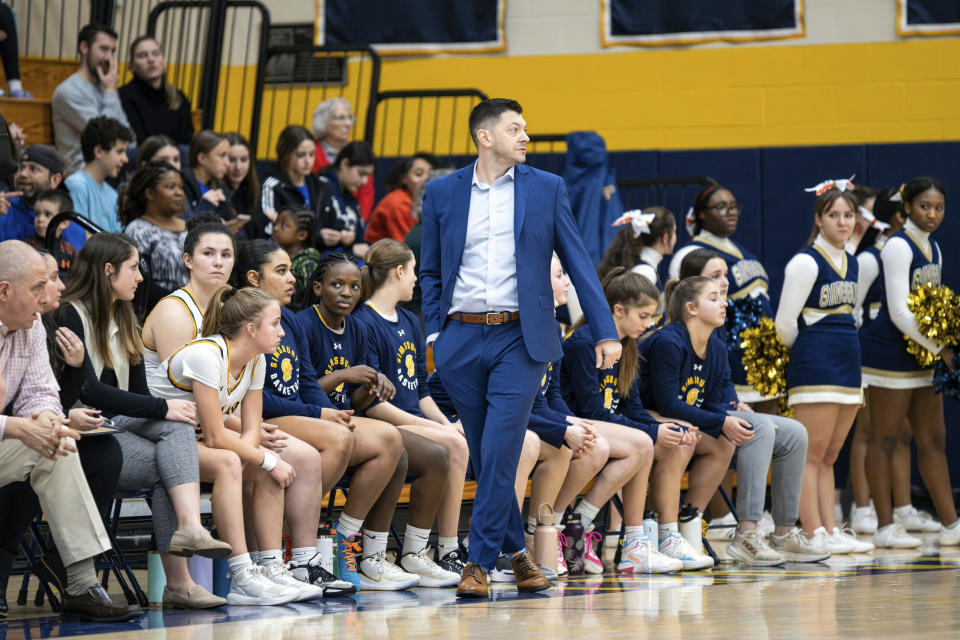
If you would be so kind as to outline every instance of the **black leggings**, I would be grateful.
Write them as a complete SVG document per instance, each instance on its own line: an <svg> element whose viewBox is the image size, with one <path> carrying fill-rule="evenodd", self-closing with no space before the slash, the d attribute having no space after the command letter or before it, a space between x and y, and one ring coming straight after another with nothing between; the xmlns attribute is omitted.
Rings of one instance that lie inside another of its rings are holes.
<svg viewBox="0 0 960 640"><path fill-rule="evenodd" d="M106 435L81 439L77 444L81 462L90 489L102 517L106 521L123 463L120 445L112 435ZM0 529L0 547L16 555L20 541L32 521L42 511L39 502L28 482L15 482L0 488L0 522L5 523Z"/></svg>
<svg viewBox="0 0 960 640"><path fill-rule="evenodd" d="M6 33L6 39L0 42L0 55L7 81L20 79L18 40L14 18L11 8L5 4L0 3L0 29Z"/></svg>

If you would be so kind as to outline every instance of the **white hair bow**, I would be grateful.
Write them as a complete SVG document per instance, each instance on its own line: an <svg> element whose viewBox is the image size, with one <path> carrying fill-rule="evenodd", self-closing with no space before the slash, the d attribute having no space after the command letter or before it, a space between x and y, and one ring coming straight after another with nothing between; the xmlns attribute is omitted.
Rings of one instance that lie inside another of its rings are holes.
<svg viewBox="0 0 960 640"><path fill-rule="evenodd" d="M868 222L868 226L875 228L881 232L885 231L890 228L889 224L879 221L871 211L861 205L858 208L859 212L864 219Z"/></svg>
<svg viewBox="0 0 960 640"><path fill-rule="evenodd" d="M695 236L696 230L696 222L697 222L693 206L690 206L686 214L685 221L685 227L688 234L692 238Z"/></svg>
<svg viewBox="0 0 960 640"><path fill-rule="evenodd" d="M832 188L835 188L842 192L849 189L852 190L855 186L853 182L854 175L847 179L826 180L813 187L807 188L804 190L807 192L814 192L818 197Z"/></svg>
<svg viewBox="0 0 960 640"><path fill-rule="evenodd" d="M643 213L642 209L636 209L624 213L613 222L612 227L621 226L629 223L632 229L634 238L638 238L641 234L650 234L650 225L657 215L653 214L647 214Z"/></svg>

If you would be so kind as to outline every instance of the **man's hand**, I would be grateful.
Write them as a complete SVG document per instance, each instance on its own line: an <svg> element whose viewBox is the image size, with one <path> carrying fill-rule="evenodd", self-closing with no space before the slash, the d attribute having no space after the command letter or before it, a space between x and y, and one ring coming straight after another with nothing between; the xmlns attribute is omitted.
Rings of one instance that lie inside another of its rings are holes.
<svg viewBox="0 0 960 640"><path fill-rule="evenodd" d="M103 87L105 92L116 91L119 83L118 70L118 61L115 55L110 60L109 72L104 73L99 65L96 68L96 72L100 83Z"/></svg>
<svg viewBox="0 0 960 640"><path fill-rule="evenodd" d="M79 440L81 436L77 431L68 428L61 423L62 419L51 411L45 410L34 415L30 418L8 418L5 437L17 439L30 448L38 452L45 458L54 460L71 452L76 452L75 448L67 439Z"/></svg>
<svg viewBox="0 0 960 640"><path fill-rule="evenodd" d="M9 123L8 129L11 139L17 147L22 148L26 146L26 135L24 129L15 123Z"/></svg>
<svg viewBox="0 0 960 640"><path fill-rule="evenodd" d="M10 200L23 195L21 191L10 191L8 192L0 192L0 215L6 215L8 212L11 205Z"/></svg>
<svg viewBox="0 0 960 640"><path fill-rule="evenodd" d="M613 340L606 340L599 342L596 346L596 368L601 370L611 367L619 361L622 353L622 346L620 342Z"/></svg>

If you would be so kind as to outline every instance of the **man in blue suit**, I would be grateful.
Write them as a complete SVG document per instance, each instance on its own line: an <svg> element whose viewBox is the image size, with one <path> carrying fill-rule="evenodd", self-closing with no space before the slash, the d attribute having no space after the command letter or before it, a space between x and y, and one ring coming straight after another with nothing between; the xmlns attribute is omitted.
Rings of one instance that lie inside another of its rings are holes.
<svg viewBox="0 0 960 640"><path fill-rule="evenodd" d="M596 347L598 368L609 367L621 357L618 335L592 264L577 233L563 181L557 176L524 166L528 138L520 104L510 99L490 99L475 106L468 123L479 154L476 163L429 183L424 197L420 272L427 343L434 342L434 360L462 422L477 479L470 534L469 556L456 594L461 597L487 597L487 572L493 568L501 551L509 555L519 591L540 591L550 585L524 548L522 516L512 491L526 427L546 364L561 357L561 346L555 328L550 269L551 256L555 251L568 271L594 336L602 336Z"/></svg>

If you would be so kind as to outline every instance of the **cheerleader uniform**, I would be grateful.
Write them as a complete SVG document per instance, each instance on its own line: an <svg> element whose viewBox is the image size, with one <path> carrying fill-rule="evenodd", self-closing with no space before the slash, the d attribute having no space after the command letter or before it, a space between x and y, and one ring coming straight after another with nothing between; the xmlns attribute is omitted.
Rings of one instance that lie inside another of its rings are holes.
<svg viewBox="0 0 960 640"><path fill-rule="evenodd" d="M827 403L858 405L862 404L861 372L857 365L860 361L860 347L853 311L857 298L858 264L845 250L834 247L819 235L813 244L794 256L785 268L785 281L791 284L784 289L777 315L777 330L781 339L791 350L787 373L788 404Z"/></svg>
<svg viewBox="0 0 960 640"><path fill-rule="evenodd" d="M560 370L560 383L563 399L573 415L586 419L601 420L639 429L656 442L659 423L644 409L636 383L626 398L621 398L617 390L620 362L600 371L596 367L595 341L588 325L583 325L574 331L564 342Z"/></svg>
<svg viewBox="0 0 960 640"><path fill-rule="evenodd" d="M920 368L913 356L906 351L905 335L934 354L939 353L942 346L920 334L915 320L907 305L906 298L909 293L924 284L941 286L942 256L938 244L909 220L904 227L888 239L880 254L883 284L880 309L876 319L865 328L862 335L863 357L863 377L869 386L893 389L913 389L932 385L933 368Z"/></svg>
<svg viewBox="0 0 960 640"><path fill-rule="evenodd" d="M263 389L265 374L265 357L261 353L245 364L237 379L230 375L230 346L225 337L218 333L188 342L161 364L163 377L149 383L150 392L159 398L195 400L192 383L199 382L217 390L221 412L224 417L231 415L239 408L246 393ZM201 427L196 426L198 441L203 439Z"/></svg>
<svg viewBox="0 0 960 640"><path fill-rule="evenodd" d="M659 266L663 258L662 254L651 248L646 246L642 248L639 262L632 268L632 271L644 276L651 282L657 286L658 290L662 293L664 288L659 273Z"/></svg>
<svg viewBox="0 0 960 640"><path fill-rule="evenodd" d="M380 313L367 301L354 312L358 321L364 324L367 337L366 360L368 365L385 375L395 386L396 394L390 404L417 417L423 417L419 404L420 400L429 396L425 356L425 344L419 321L412 313L400 307L396 307L395 317L391 318Z"/></svg>
<svg viewBox="0 0 960 640"><path fill-rule="evenodd" d="M193 334L190 340L194 340L200 337L203 320L203 314L195 298L186 288L183 287L164 297L159 301L170 299L175 300L184 306L193 325ZM161 382L166 379L166 372L162 369L160 359L155 347L150 345L143 339L141 331L141 340L143 344L143 356L147 379L150 385Z"/></svg>
<svg viewBox="0 0 960 640"><path fill-rule="evenodd" d="M882 265L880 254L886 240L886 236L880 235L875 244L867 248L857 255L857 260L859 273L857 309L862 310L861 325L864 328L877 318L882 304L882 290L883 286Z"/></svg>
<svg viewBox="0 0 960 640"><path fill-rule="evenodd" d="M688 245L676 252L669 268L670 278L678 278L682 260L689 253L698 248L711 249L726 261L728 269L728 299L733 303L740 299L753 298L759 301L763 314L773 318L773 311L769 296L769 277L762 263L749 251L729 238L720 237L704 229ZM741 361L740 349L728 351L728 356L732 378L738 395L743 402L748 403L770 400L751 387L747 382L745 369Z"/></svg>

